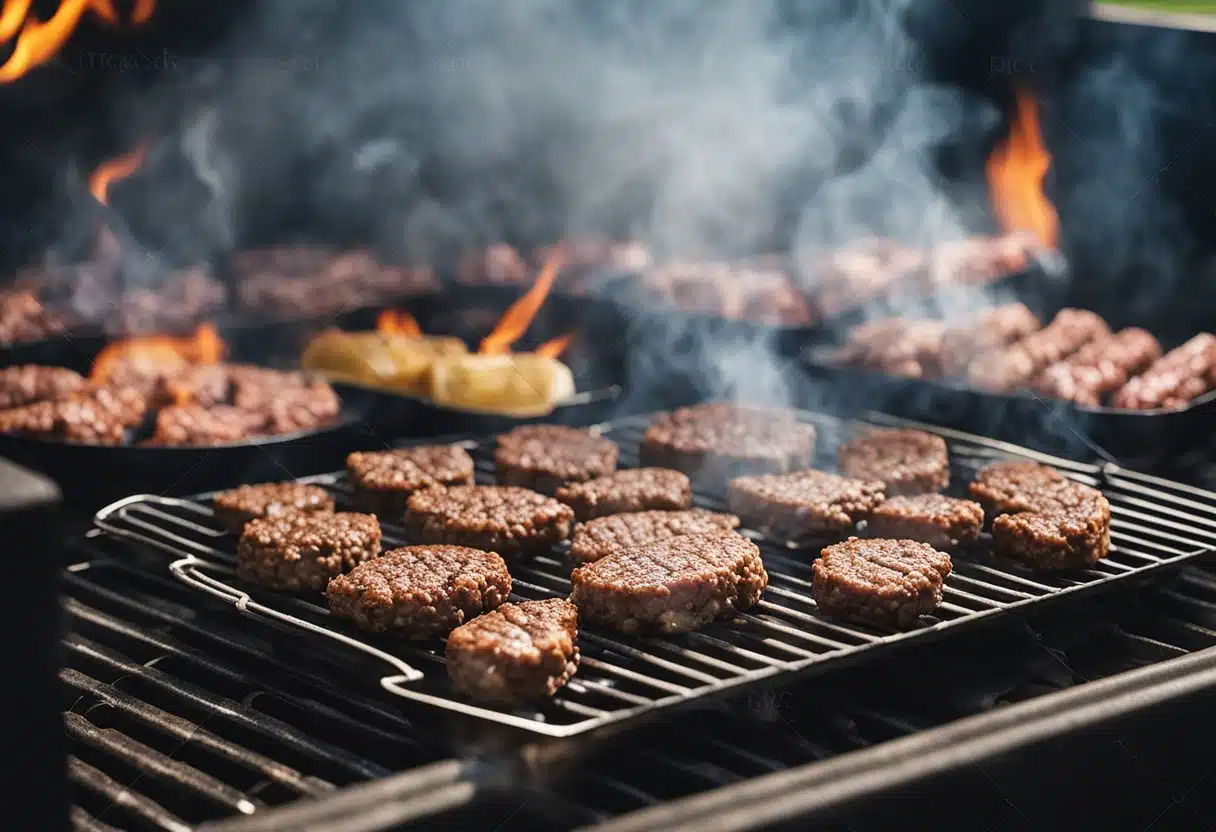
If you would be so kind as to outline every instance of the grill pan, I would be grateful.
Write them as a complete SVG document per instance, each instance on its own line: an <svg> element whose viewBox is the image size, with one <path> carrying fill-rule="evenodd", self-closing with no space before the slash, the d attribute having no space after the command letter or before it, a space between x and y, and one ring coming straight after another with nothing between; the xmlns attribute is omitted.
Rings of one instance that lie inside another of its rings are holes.
<svg viewBox="0 0 1216 832"><path fill-rule="evenodd" d="M638 638L585 629L580 634L583 663L569 686L537 710L499 711L457 698L446 681L440 645L416 646L393 639L372 639L331 620L319 598L274 594L239 581L232 566L235 541L216 526L206 494L189 500L135 495L99 511L94 522L108 534L144 542L173 555L172 573L196 589L231 603L247 615L331 639L382 662L393 671L379 680L385 690L403 698L548 737L566 737L635 723L679 706L884 655L897 648L1155 575L1216 550L1216 494L1123 470L1116 465L1085 465L955 431L936 430L950 443L954 489L960 489L982 467L995 459L1026 458L1054 466L1069 477L1098 486L1112 503L1112 555L1087 571L1042 575L987 555L985 543L957 557L939 610L910 631L896 632L821 619L809 595L811 553L759 541L771 582L760 605L740 617L682 637ZM512 566L516 597L533 598L568 594L569 562L560 552ZM856 433L861 424L803 412L819 431L819 464L827 467L837 445ZM649 419L636 417L598 426L621 446L621 467L636 464L636 447ZM492 481L492 440L469 440L481 482ZM330 488L341 503L350 497L344 474L329 474L307 480ZM386 545L403 543L400 525L384 524ZM722 509L720 496L697 494L697 505ZM872 416L870 424L913 424L882 416Z"/></svg>
<svg viewBox="0 0 1216 832"><path fill-rule="evenodd" d="M824 383L837 409L845 415L876 409L910 419L922 420L991 436L1014 439L1042 450L1072 458L1103 458L1108 461L1143 470L1169 469L1178 463L1180 453L1195 450L1196 438L1206 438L1216 416L1216 390L1205 394L1181 409L1140 411L1103 407L1088 407L1026 393L1010 395L980 391L959 382L898 377L871 370L841 366L832 362L832 348L812 347L805 351L802 364L813 380Z"/></svg>

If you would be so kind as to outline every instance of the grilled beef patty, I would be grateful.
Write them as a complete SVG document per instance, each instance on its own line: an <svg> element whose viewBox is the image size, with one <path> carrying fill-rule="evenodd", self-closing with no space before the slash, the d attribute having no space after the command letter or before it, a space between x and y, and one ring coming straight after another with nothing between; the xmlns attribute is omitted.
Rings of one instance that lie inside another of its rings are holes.
<svg viewBox="0 0 1216 832"><path fill-rule="evenodd" d="M499 607L511 592L511 579L504 561L497 554L459 546L437 545L407 547L392 550L332 579L327 592L331 614L352 620L362 630L377 633L389 632L415 639L443 635L476 616Z"/></svg>
<svg viewBox="0 0 1216 832"><path fill-rule="evenodd" d="M0 412L0 432L47 439L102 445L121 445L127 441L128 433L142 423L148 411L148 401L137 389L121 386L104 386L95 388L87 388L58 399L42 401Z"/></svg>
<svg viewBox="0 0 1216 832"><path fill-rule="evenodd" d="M747 474L782 473L808 467L814 457L815 431L812 425L799 422L792 411L740 407L717 403L684 408L657 416L650 424L640 444L639 453L643 465L669 468L686 473L694 480L715 487L731 477Z"/></svg>
<svg viewBox="0 0 1216 832"><path fill-rule="evenodd" d="M346 466L357 504L366 510L395 521L403 515L408 497L416 491L435 486L449 486L474 483L474 464L466 449L456 445L419 445L401 449L376 452L355 452L348 456Z"/></svg>
<svg viewBox="0 0 1216 832"><path fill-rule="evenodd" d="M544 553L570 536L574 523L573 509L551 498L520 487L472 485L429 489L413 493L406 504L405 529L409 539L422 543L447 544L492 550L508 558Z"/></svg>
<svg viewBox="0 0 1216 832"><path fill-rule="evenodd" d="M511 706L542 700L552 696L566 684L576 671L579 661L577 608L566 599L551 598L517 603L507 603L456 628L448 637L446 647L446 665L449 676L457 689L474 699L494 705Z"/></svg>
<svg viewBox="0 0 1216 832"><path fill-rule="evenodd" d="M572 507L578 520L583 521L608 515L651 510L675 510L688 508L693 503L690 479L681 472L659 468L638 468L619 471L611 475L579 483L570 483L558 489L555 496L560 501Z"/></svg>
<svg viewBox="0 0 1216 832"><path fill-rule="evenodd" d="M1098 489L1068 479L1052 469L1030 462L1002 462L987 466L971 486L971 491L994 518L992 528L994 553L1023 563L1033 568L1048 570L1075 569L1090 566L1107 555L1110 549L1110 505Z"/></svg>
<svg viewBox="0 0 1216 832"><path fill-rule="evenodd" d="M237 571L241 578L277 590L299 591L324 589L331 578L379 555L381 546L381 530L375 516L355 513L307 513L294 512L272 517L256 518L245 524L237 549Z"/></svg>
<svg viewBox="0 0 1216 832"><path fill-rule="evenodd" d="M788 474L738 478L729 483L727 501L730 511L739 516L745 527L756 529L772 539L793 542L846 533L884 500L885 487L882 482L847 478L815 470L806 470Z"/></svg>
<svg viewBox="0 0 1216 832"><path fill-rule="evenodd" d="M937 494L921 494L910 496L898 496L887 500L874 508L867 521L866 532L869 537L916 540L928 544L939 550L949 551L977 540L983 527L984 513L982 506L974 502Z"/></svg>
<svg viewBox="0 0 1216 832"><path fill-rule="evenodd" d="M216 495L213 500L213 507L217 521L226 529L235 534L240 534L247 522L257 517L275 517L294 511L309 513L331 513L335 503L325 490L317 486L292 482L245 485Z"/></svg>
<svg viewBox="0 0 1216 832"><path fill-rule="evenodd" d="M733 532L741 524L738 517L702 509L689 509L674 511L649 511L611 515L591 520L576 527L569 554L575 561L584 563L598 560L614 552L678 536Z"/></svg>
<svg viewBox="0 0 1216 832"><path fill-rule="evenodd" d="M838 464L843 474L856 479L885 482L887 495L902 495L939 492L949 485L949 463L946 443L941 437L921 431L901 429L897 430L876 430L842 445L838 451Z"/></svg>
<svg viewBox="0 0 1216 832"><path fill-rule="evenodd" d="M7 410L41 401L58 399L83 390L88 384L87 380L77 372L62 367L31 365L21 365L0 369L0 410Z"/></svg>
<svg viewBox="0 0 1216 832"><path fill-rule="evenodd" d="M527 488L550 495L566 483L581 482L609 475L615 471L619 452L615 443L585 431L558 425L524 425L498 437L495 459L497 479L502 484Z"/></svg>
<svg viewBox="0 0 1216 832"><path fill-rule="evenodd" d="M573 570L571 601L577 605L583 620L629 633L655 630L667 633L687 632L756 605L769 580L756 545L739 534L729 533L675 537L615 553Z"/></svg>
<svg viewBox="0 0 1216 832"><path fill-rule="evenodd" d="M951 572L950 557L925 543L909 540L851 538L844 542L824 548L812 568L812 595L820 611L827 616L861 620L885 626L908 626L920 616L931 612L941 604L943 581Z"/></svg>

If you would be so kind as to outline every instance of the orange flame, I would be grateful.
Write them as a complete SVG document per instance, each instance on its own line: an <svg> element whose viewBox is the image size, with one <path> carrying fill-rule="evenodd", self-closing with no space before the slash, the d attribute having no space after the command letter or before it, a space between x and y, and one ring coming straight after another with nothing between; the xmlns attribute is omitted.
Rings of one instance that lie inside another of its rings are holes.
<svg viewBox="0 0 1216 832"><path fill-rule="evenodd" d="M1017 109L1008 138L997 146L987 161L986 170L994 210L1005 232L1032 231L1042 245L1055 249L1058 243L1059 223L1058 215L1043 191L1043 181L1051 163L1051 158L1044 146L1039 126L1037 103L1032 96L1022 90L1016 90Z"/></svg>
<svg viewBox="0 0 1216 832"><path fill-rule="evenodd" d="M564 262L564 254L560 246L555 246L531 288L506 311L493 330L481 343L479 353L491 355L508 353L511 347L527 330L545 301Z"/></svg>
<svg viewBox="0 0 1216 832"><path fill-rule="evenodd" d="M376 330L381 333L390 334L395 334L413 338L421 337L423 333L419 323L406 309L384 309L377 318Z"/></svg>
<svg viewBox="0 0 1216 832"><path fill-rule="evenodd" d="M104 205L108 204L108 187L115 182L123 180L138 170L146 155L148 143L144 141L131 153L106 161L99 165L89 178L88 185L90 192L98 202Z"/></svg>
<svg viewBox="0 0 1216 832"><path fill-rule="evenodd" d="M51 60L69 39L86 11L90 11L107 22L118 23L118 17L111 0L63 0L54 15L44 23L28 15L30 4L27 0L6 0L0 23L7 36L0 39L10 38L15 27L24 19L24 25L9 58L0 68L0 83L12 82L27 74L30 70Z"/></svg>
<svg viewBox="0 0 1216 832"><path fill-rule="evenodd" d="M31 7L32 0L5 0L3 8L0 12L0 41L6 41L13 37L20 29Z"/></svg>
<svg viewBox="0 0 1216 832"><path fill-rule="evenodd" d="M557 359L563 354L570 344L575 334L572 332L552 339L538 346L534 351L535 354L546 358Z"/></svg>
<svg viewBox="0 0 1216 832"><path fill-rule="evenodd" d="M214 364L222 360L226 352L226 346L213 325L208 323L200 326L193 335L182 337L163 335L142 336L119 340L108 345L99 353L91 368L90 379L96 382L105 382L113 375L115 368L121 364L128 363L150 368L171 368L185 364Z"/></svg>
<svg viewBox="0 0 1216 832"><path fill-rule="evenodd" d="M132 22L138 25L145 23L152 17L156 7L156 0L135 0L135 2L131 17Z"/></svg>

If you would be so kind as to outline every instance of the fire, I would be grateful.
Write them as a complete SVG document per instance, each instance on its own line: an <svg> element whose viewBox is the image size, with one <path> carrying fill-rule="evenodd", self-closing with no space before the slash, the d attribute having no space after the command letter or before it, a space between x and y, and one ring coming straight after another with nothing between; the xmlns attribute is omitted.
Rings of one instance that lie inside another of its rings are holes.
<svg viewBox="0 0 1216 832"><path fill-rule="evenodd" d="M62 0L55 14L45 23L29 15L32 0L5 0L0 15L0 42L7 41L20 31L18 38L8 59L0 68L0 83L10 83L22 77L33 69L50 61L66 43L78 26L86 11L90 11L107 23L118 24L119 17L111 0ZM156 0L136 0L132 13L132 22L138 25L149 21L155 9Z"/></svg>
<svg viewBox="0 0 1216 832"><path fill-rule="evenodd" d="M544 357L555 359L559 358L566 350L574 337L574 333L572 332L547 341L534 350L534 354Z"/></svg>
<svg viewBox="0 0 1216 832"><path fill-rule="evenodd" d="M212 324L203 324L190 336L179 337L167 335L156 335L136 337L120 340L107 345L94 361L90 373L91 380L104 383L113 375L115 368L123 364L133 364L142 368L170 368L187 364L214 364L223 360L227 347Z"/></svg>
<svg viewBox="0 0 1216 832"><path fill-rule="evenodd" d="M511 346L525 333L545 301L564 262L564 255L560 246L555 246L531 288L506 311L493 330L482 342L479 351L483 354L503 354L509 352Z"/></svg>
<svg viewBox="0 0 1216 832"><path fill-rule="evenodd" d="M1045 247L1055 249L1058 243L1058 215L1043 191L1043 181L1051 163L1051 158L1043 144L1039 124L1037 103L1030 94L1022 90L1016 90L1017 109L1008 138L996 147L988 160L986 170L994 210L1006 232L1031 231Z"/></svg>
<svg viewBox="0 0 1216 832"><path fill-rule="evenodd" d="M148 142L143 141L135 150L128 154L104 162L89 176L88 187L90 192L97 201L104 205L108 204L108 187L115 182L123 180L138 170L146 155Z"/></svg>
<svg viewBox="0 0 1216 832"><path fill-rule="evenodd" d="M376 330L381 333L402 335L406 337L415 338L421 337L423 333L421 327L415 318L406 310L385 309L378 315Z"/></svg>

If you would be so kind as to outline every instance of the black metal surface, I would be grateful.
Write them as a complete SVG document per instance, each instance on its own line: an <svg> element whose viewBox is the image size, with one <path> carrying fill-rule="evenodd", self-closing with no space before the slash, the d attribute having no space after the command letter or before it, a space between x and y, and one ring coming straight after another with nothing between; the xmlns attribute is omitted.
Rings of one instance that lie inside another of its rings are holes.
<svg viewBox="0 0 1216 832"><path fill-rule="evenodd" d="M60 661L59 643L64 625L57 601L59 563L57 546L47 540L46 530L59 507L60 495L53 483L0 458L0 534L5 542L5 575L11 589L0 615L5 635L0 644L0 657L8 671L0 692L0 746L20 755L18 765L9 765L6 777L0 779L0 829L25 828L59 830L68 828L67 785L62 769L66 750L55 707L55 674Z"/></svg>
<svg viewBox="0 0 1216 832"><path fill-rule="evenodd" d="M335 639L347 655L359 649L382 662L379 683L396 696L545 736L564 737L636 724L644 718L710 697L720 697L889 655L928 640L1085 595L1134 579L1142 580L1216 550L1216 497L1209 493L1107 467L1071 464L961 434L946 432L951 451L953 491L962 494L978 469L997 459L1024 457L1056 465L1068 476L1098 486L1112 503L1112 554L1089 570L1060 574L1037 573L991 556L986 542L954 559L955 571L947 580L944 605L909 631L899 632L821 618L810 596L809 554L758 539L771 581L765 597L753 611L684 637L636 638L591 628L581 631L583 662L576 681L539 709L499 710L473 704L453 692L444 672L442 643L415 647L390 639L372 639L330 617L322 598L271 593L239 580L233 571L235 540L215 524L207 499L173 501L144 496L121 501L99 512L96 522L107 533L142 541L178 557L172 571L195 588L225 599L255 619ZM568 594L570 562L559 549L550 555L511 565L515 592L521 599ZM861 427L813 414L801 414L818 428L818 464L832 468L836 447ZM636 465L636 446L649 420L646 416L599 426L621 446L621 466ZM471 447L482 483L493 481L492 440ZM344 474L309 479L330 489L340 504L350 499ZM407 544L399 524L391 518L381 520L387 547ZM721 499L702 492L696 504L722 510Z"/></svg>

